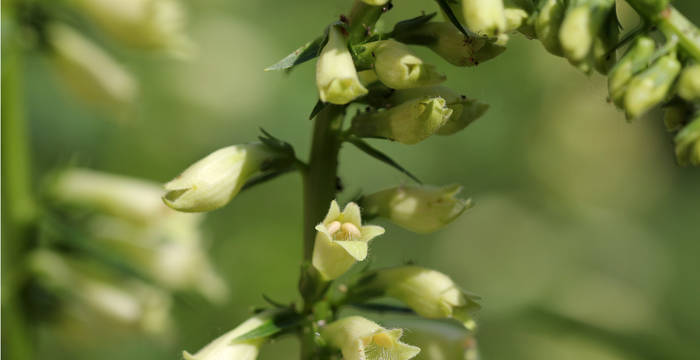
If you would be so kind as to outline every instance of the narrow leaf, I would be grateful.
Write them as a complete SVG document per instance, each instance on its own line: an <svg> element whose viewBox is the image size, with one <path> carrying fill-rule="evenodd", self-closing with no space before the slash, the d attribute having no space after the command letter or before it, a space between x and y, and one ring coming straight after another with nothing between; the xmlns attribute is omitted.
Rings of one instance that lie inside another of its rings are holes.
<svg viewBox="0 0 700 360"><path fill-rule="evenodd" d="M419 179L388 156L385 154L374 148L361 139L354 137L352 137L347 140L359 149L364 152L370 156L391 166L403 173L418 183L423 184Z"/></svg>
<svg viewBox="0 0 700 360"><path fill-rule="evenodd" d="M275 64L263 69L266 71L270 71L290 69L295 66L301 64L318 56L325 39L328 36L321 36L312 41L308 42Z"/></svg>
<svg viewBox="0 0 700 360"><path fill-rule="evenodd" d="M295 327L300 324L303 319L301 315L290 311L281 313L257 327L240 336L233 340L234 343L269 337L284 331Z"/></svg>
<svg viewBox="0 0 700 360"><path fill-rule="evenodd" d="M433 12L434 13L420 15L420 16L404 20L396 23L392 33L402 32L403 31L412 29L416 27L424 24L430 21L437 13Z"/></svg>
<svg viewBox="0 0 700 360"><path fill-rule="evenodd" d="M327 105L328 104L323 102L319 99L312 110L312 111L309 117L310 121L312 119L321 111L327 106Z"/></svg>

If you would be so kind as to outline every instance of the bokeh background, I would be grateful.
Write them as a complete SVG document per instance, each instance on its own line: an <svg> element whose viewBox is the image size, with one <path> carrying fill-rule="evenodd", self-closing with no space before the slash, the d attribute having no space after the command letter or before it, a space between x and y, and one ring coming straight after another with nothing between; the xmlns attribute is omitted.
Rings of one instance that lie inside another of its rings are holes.
<svg viewBox="0 0 700 360"><path fill-rule="evenodd" d="M461 183L477 205L441 232L419 236L385 222L387 233L372 244L371 261L377 266L411 261L449 273L465 288L483 297L478 338L483 359L700 359L700 168L681 168L675 164L671 136L666 133L658 110L631 124L606 99L605 79L599 75L587 76L544 51L540 43L515 34L504 55L473 68L455 68L423 48L415 51L448 75L447 86L492 105L485 116L454 137L433 137L415 146L372 142L430 184ZM36 178L69 163L164 183L200 157L218 148L255 139L261 127L294 145L300 157L307 157L312 123L307 118L316 100L313 63L308 63L287 74L261 70L316 36L351 5L349 1L244 1L200 0L185 3L189 20L188 31L197 46L197 57L185 62L129 50L104 42L141 82L139 99L125 117L81 101L55 75L45 57L35 54L24 57L25 98ZM252 306L265 304L261 294L286 302L297 299L296 284L301 254L301 180L294 173L240 194L229 206L208 214L204 225L211 257L231 288L231 300L220 307L186 297L177 301L173 315L177 325L172 338L159 340L136 333L91 332L89 337L69 338L48 324L39 326L38 359L178 359L183 349L195 351L246 317ZM406 177L346 145L341 154L341 177L347 189L338 197L345 202L358 193L409 182ZM399 0L384 20L386 24L437 9L434 2ZM278 340L262 350L261 359L289 359L298 349L295 338ZM695 23L700 23L700 2L679 0L674 3Z"/></svg>

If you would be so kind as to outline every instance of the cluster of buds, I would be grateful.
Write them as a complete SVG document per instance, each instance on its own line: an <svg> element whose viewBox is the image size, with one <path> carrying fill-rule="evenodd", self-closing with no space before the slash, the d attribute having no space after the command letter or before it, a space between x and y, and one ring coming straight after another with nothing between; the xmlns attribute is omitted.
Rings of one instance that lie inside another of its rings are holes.
<svg viewBox="0 0 700 360"><path fill-rule="evenodd" d="M131 73L127 70L104 49L69 23L54 17L52 9L44 9L40 2L14 2L18 8L17 12L23 13L18 23L29 31L18 31L17 34L34 33L41 40L38 44L46 47L48 56L64 83L80 97L90 103L120 111L132 104L138 95L138 85ZM149 50L159 50L180 58L188 57L192 52L192 46L184 32L185 14L177 0L76 0L65 4L65 12L72 12L84 18L114 39L127 46ZM21 41L29 42L32 38L27 37Z"/></svg>
<svg viewBox="0 0 700 360"><path fill-rule="evenodd" d="M67 214L84 213L88 216L76 217L74 225L91 244L76 245L90 255L108 254L118 260L119 266L110 261L96 264L82 273L52 280L68 284L73 277L88 276L94 272L109 273L111 278L122 282L135 283L146 279L164 295L169 298L168 293L174 291L196 292L213 302L221 302L227 298L228 291L224 282L214 270L206 253L203 239L198 228L202 219L201 215L177 213L161 202L162 189L156 183L83 169L75 168L63 171L54 178L48 194L57 208L69 210ZM50 257L67 263L74 262L72 252L62 254L57 252ZM36 264L55 265L58 261L41 260ZM119 308L120 300L116 297L115 309ZM57 276L62 273L57 270L53 274ZM42 254L39 259L48 258ZM75 241L87 241L81 238Z"/></svg>

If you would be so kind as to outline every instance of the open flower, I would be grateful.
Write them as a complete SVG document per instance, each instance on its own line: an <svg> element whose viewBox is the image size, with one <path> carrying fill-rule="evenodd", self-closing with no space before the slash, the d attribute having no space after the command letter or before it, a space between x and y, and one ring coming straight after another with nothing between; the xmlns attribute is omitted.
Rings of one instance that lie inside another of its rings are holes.
<svg viewBox="0 0 700 360"><path fill-rule="evenodd" d="M426 139L435 133L446 124L454 111L447 106L445 99L438 97L422 97L411 100L389 109L383 109L360 114L352 119L351 132L357 136L366 137L380 137L406 144L414 144Z"/></svg>
<svg viewBox="0 0 700 360"><path fill-rule="evenodd" d="M321 52L316 67L316 80L320 101L336 104L346 104L358 97L368 93L368 90L364 87L360 81L345 39L339 28L335 26L331 26L328 31L328 41Z"/></svg>
<svg viewBox="0 0 700 360"><path fill-rule="evenodd" d="M180 211L191 212L211 211L226 205L237 194L248 179L260 170L265 162L274 156L264 145L257 143L230 146L218 150L193 164L177 177L164 185L167 192L163 197L163 201L172 208Z"/></svg>
<svg viewBox="0 0 700 360"><path fill-rule="evenodd" d="M331 345L341 349L344 360L383 360L388 359L405 360L412 359L420 352L420 348L403 343L399 340L403 333L403 329L386 329L371 321L359 316L351 316L336 321L321 329L321 336Z"/></svg>
<svg viewBox="0 0 700 360"><path fill-rule="evenodd" d="M350 202L346 206L342 213L337 203L334 199L324 220L316 226L317 234L315 239L312 262L313 266L327 279L335 279L347 271L355 262L364 260L367 255L369 241L375 237L384 233L384 229L378 226L361 224L360 208L357 204Z"/></svg>
<svg viewBox="0 0 700 360"><path fill-rule="evenodd" d="M183 356L185 360L252 360L256 359L259 351L259 347L266 341L265 337L243 341L233 341L237 338L260 326L269 320L275 313L274 311L266 311L255 316L247 320L237 327L214 340L199 351L193 355L183 350Z"/></svg>
<svg viewBox="0 0 700 360"><path fill-rule="evenodd" d="M442 187L416 186L400 186L384 190L365 196L361 203L368 213L386 218L398 225L412 231L419 233L428 233L436 231L450 223L471 206L471 201L454 197L461 191L462 186L454 184Z"/></svg>
<svg viewBox="0 0 700 360"><path fill-rule="evenodd" d="M456 285L451 278L441 272L416 266L402 266L393 268L381 269L368 275L366 283L360 283L360 291L367 291L371 294L382 294L400 300L421 316L434 319L453 318L462 322L466 328L472 329L476 327L471 314L480 308L475 296L467 294Z"/></svg>
<svg viewBox="0 0 700 360"><path fill-rule="evenodd" d="M394 40L386 40L378 44L374 50L375 60L375 71L380 81L387 86L394 89L405 89L417 87L435 85L446 80L446 77L436 71L433 65L426 64L409 49L406 45Z"/></svg>

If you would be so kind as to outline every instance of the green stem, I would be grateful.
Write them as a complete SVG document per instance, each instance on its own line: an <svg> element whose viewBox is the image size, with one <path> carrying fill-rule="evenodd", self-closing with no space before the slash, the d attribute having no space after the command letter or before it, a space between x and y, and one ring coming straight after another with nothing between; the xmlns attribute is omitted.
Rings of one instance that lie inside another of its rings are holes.
<svg viewBox="0 0 700 360"><path fill-rule="evenodd" d="M665 33L677 36L679 44L688 54L694 58L696 62L700 62L700 30L691 22L673 7L669 7L663 13L662 11L658 27Z"/></svg>
<svg viewBox="0 0 700 360"><path fill-rule="evenodd" d="M33 346L26 317L20 297L25 281L25 275L23 259L28 248L33 224L36 214L36 207L31 190L30 158L29 154L27 128L23 111L21 53L8 34L8 42L3 44L2 93L2 217L2 333L2 356L8 358L22 360L33 359Z"/></svg>

